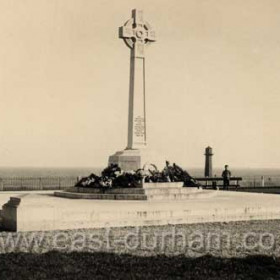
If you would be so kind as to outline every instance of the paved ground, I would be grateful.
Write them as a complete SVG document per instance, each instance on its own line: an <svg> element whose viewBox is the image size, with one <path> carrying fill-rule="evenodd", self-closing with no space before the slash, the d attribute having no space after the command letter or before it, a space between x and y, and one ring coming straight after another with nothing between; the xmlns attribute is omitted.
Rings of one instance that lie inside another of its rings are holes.
<svg viewBox="0 0 280 280"><path fill-rule="evenodd" d="M18 226L18 230L28 231L33 230L55 230L85 228L123 226L161 225L161 224L176 223L176 224L205 222L272 219L280 219L280 195L217 191L216 197L171 201L133 201L74 199L62 198L53 196L52 191L47 192L36 192L6 193L0 194L0 202L6 202L10 196L20 196L22 200L19 206L21 226Z"/></svg>
<svg viewBox="0 0 280 280"><path fill-rule="evenodd" d="M23 194L53 194L54 191L53 190L51 191L19 191L21 192L15 191L6 191L0 192L0 209L4 203L8 202L8 201L11 196L17 196Z"/></svg>
<svg viewBox="0 0 280 280"><path fill-rule="evenodd" d="M59 198L51 195L55 192L53 191L23 191L19 192L0 192L0 207L9 200L10 197L15 196L21 196L29 193L34 199L34 203L38 203L57 204L57 203L64 206L71 205L71 206L80 205L81 201L85 205L89 205L95 209L102 209L103 207L106 209L121 209L133 207L140 208L145 207L156 207L162 208L171 206L179 209L183 205L188 205L188 208L195 209L205 209L221 207L233 208L237 208L245 205L254 207L261 206L269 207L280 206L280 196L272 194L256 193L227 192L219 191L216 197L192 199L191 200L175 201L120 201L98 200L80 200Z"/></svg>
<svg viewBox="0 0 280 280"><path fill-rule="evenodd" d="M90 229L20 233L0 232L0 274L0 278L7 279L25 279L75 279L79 278L88 279L106 279L110 278L119 279L168 279L172 278L185 279L280 279L279 263L280 249L280 220L262 221L257 221L154 226ZM219 192L217 196L212 198L170 202L166 201L151 202L139 201L116 201L72 200L59 198L52 196L52 191L46 192L33 192L30 196L27 192L13 193L0 193L0 205L4 204L12 196L19 195L29 197L29 205L38 207L43 204L58 205L64 209L70 208L74 215L81 205L95 212L114 212L131 210L140 211L144 209L159 210L172 208L176 211L182 209L210 211L221 208L226 214L239 208L270 209L274 211L280 207L280 195L227 192Z"/></svg>
<svg viewBox="0 0 280 280"><path fill-rule="evenodd" d="M20 192L0 192L0 206L7 202L11 196L22 196L28 194L30 195L30 201L35 204L41 204L45 203L51 205L58 204L62 206L70 206L75 207L76 205L80 206L81 204L89 206L95 209L101 209L103 208L107 210L112 209L124 209L134 207L132 208L140 209L144 207L153 208L158 208L162 209L171 205L175 208L180 209L182 205L186 205L191 209L201 209L220 208L218 207L235 209L245 205L249 207L259 207L257 206L273 207L280 206L280 195L257 193L230 192L218 191L217 196L208 198L200 198L188 200L176 201L120 201L102 200L72 199L66 199L53 196L54 191L22 191Z"/></svg>

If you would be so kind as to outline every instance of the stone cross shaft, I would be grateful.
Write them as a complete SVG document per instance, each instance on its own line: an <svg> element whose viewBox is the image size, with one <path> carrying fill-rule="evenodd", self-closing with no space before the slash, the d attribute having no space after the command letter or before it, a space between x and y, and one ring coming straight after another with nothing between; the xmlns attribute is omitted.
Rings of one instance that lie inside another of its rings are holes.
<svg viewBox="0 0 280 280"><path fill-rule="evenodd" d="M123 26L119 28L119 36L131 50L130 63L130 74L129 97L128 135L128 140L127 149L139 149L143 148L147 145L146 132L146 115L145 92L145 47L156 40L155 33L149 24L144 19L142 10L132 10L132 18L127 21Z"/></svg>

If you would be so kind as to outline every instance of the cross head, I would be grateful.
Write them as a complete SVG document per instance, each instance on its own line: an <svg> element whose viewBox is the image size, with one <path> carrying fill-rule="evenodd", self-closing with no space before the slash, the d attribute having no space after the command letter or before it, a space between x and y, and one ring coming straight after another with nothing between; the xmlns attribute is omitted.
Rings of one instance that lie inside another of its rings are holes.
<svg viewBox="0 0 280 280"><path fill-rule="evenodd" d="M119 38L122 38L128 47L132 49L134 52L134 56L139 57L144 57L144 46L156 41L156 36L154 30L152 30L151 26L145 21L144 20L143 15L143 11L134 9L132 12L132 18L127 21L119 30Z"/></svg>

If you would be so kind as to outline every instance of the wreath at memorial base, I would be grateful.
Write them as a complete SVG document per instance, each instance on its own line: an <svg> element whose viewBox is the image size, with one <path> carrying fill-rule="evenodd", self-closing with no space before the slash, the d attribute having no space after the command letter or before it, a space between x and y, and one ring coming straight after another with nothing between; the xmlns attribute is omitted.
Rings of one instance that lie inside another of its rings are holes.
<svg viewBox="0 0 280 280"><path fill-rule="evenodd" d="M75 187L100 188L132 188L141 187L143 182L147 183L151 182L155 183L168 182L184 182L184 186L193 187L198 187L200 186L193 177L190 176L188 172L176 164L170 165L168 161L166 161L166 165L164 169L160 172L154 164L150 164L149 166L144 166L144 168L129 172L125 172L116 164L112 164L106 168L102 171L100 176L92 173L87 177L85 177L78 181Z"/></svg>

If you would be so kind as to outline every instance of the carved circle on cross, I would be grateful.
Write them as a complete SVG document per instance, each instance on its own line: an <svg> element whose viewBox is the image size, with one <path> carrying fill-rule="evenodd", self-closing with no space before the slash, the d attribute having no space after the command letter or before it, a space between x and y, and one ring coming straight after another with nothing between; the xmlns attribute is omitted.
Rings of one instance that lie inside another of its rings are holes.
<svg viewBox="0 0 280 280"><path fill-rule="evenodd" d="M130 31L131 33L129 37L127 36L122 37L124 41L129 48L133 48L136 42L144 45L148 45L153 41L155 41L155 39L151 39L150 36L150 32L152 32L152 28L151 28L150 24L145 21L141 24L136 24L135 25L133 17L126 22L122 28L126 28L125 29Z"/></svg>

